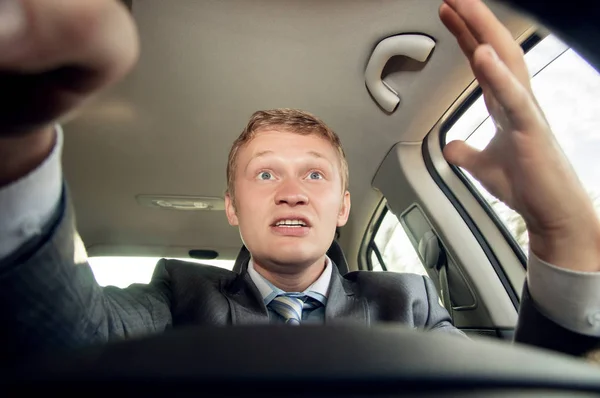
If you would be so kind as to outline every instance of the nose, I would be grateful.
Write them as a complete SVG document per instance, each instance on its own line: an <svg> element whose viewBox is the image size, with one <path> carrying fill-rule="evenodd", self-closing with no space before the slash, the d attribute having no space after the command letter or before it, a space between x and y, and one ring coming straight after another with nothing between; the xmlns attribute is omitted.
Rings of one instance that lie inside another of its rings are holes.
<svg viewBox="0 0 600 398"><path fill-rule="evenodd" d="M309 199L305 192L301 188L298 184L294 182L289 181L282 184L282 185L275 196L275 203L278 205L286 204L292 206L306 205L309 203Z"/></svg>

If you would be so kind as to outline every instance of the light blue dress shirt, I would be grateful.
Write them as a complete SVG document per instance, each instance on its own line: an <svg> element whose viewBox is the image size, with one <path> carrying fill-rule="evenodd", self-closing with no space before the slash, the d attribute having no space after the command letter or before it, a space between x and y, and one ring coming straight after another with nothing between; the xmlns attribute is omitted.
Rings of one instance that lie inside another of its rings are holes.
<svg viewBox="0 0 600 398"><path fill-rule="evenodd" d="M327 302L328 293L332 272L332 262L326 255L326 265L324 270L317 280L306 289L302 294L312 298L322 305L312 310L303 310L302 315L302 323L306 323L321 324L325 322L325 309ZM250 277L258 289L268 310L271 323L284 323L284 319L269 307L269 303L278 295L286 293L274 285L255 270L253 261L251 259L248 265L248 272Z"/></svg>

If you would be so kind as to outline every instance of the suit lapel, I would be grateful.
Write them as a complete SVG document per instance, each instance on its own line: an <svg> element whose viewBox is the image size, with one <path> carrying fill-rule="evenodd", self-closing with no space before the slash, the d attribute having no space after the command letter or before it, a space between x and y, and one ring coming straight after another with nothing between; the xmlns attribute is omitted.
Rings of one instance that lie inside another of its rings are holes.
<svg viewBox="0 0 600 398"><path fill-rule="evenodd" d="M354 285L352 281L347 280L340 275L336 265L332 262L333 267L329 289L327 304L325 310L325 324L342 323L349 322L370 325L369 312L366 300L363 298L357 298L354 292Z"/></svg>
<svg viewBox="0 0 600 398"><path fill-rule="evenodd" d="M243 265L240 273L233 282L223 287L222 292L229 302L232 325L269 324L268 312L260 293L247 272L248 260ZM356 323L367 325L370 323L368 306L365 298L357 298L354 292L354 283L345 279L340 275L336 265L332 261L332 273L329 288L327 304L325 310L325 324Z"/></svg>
<svg viewBox="0 0 600 398"><path fill-rule="evenodd" d="M232 325L264 324L269 322L268 312L260 293L247 272L248 261L245 261L239 274L232 283L222 288L222 292L229 302Z"/></svg>

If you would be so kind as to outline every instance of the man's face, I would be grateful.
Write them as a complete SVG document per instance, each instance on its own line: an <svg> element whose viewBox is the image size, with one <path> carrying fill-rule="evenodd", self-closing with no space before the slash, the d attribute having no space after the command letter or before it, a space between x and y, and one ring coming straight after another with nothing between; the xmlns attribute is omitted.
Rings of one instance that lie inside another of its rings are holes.
<svg viewBox="0 0 600 398"><path fill-rule="evenodd" d="M293 272L311 265L323 257L333 240L336 226L343 226L347 221L350 208L350 196L343 188L337 151L327 140L316 135L303 135L277 130L264 130L238 151L235 185L235 208L230 197L226 196L226 211L230 225L239 226L242 239L255 260L264 267L283 272Z"/></svg>

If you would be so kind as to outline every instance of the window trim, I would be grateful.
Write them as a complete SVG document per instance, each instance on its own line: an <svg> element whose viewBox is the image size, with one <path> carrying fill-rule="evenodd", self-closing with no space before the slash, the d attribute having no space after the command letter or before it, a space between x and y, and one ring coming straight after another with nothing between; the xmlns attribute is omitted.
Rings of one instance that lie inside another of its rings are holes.
<svg viewBox="0 0 600 398"><path fill-rule="evenodd" d="M435 183L449 200L465 223L482 249L508 295L514 307L518 310L520 301L518 296L509 279L489 243L477 225L449 187L445 183L434 166L430 153L428 143L429 141L426 136L422 146L422 153L425 165Z"/></svg>
<svg viewBox="0 0 600 398"><path fill-rule="evenodd" d="M369 246L367 255L368 265L368 269L369 271L373 271L373 264L371 258L371 254L375 254L376 257L383 272L388 271L379 249L376 244L373 242L369 244Z"/></svg>
<svg viewBox="0 0 600 398"><path fill-rule="evenodd" d="M372 221L370 229L370 236L366 251L368 272L378 272L373 270L373 265L371 255L374 253L380 264L383 272L389 271L377 245L374 240L385 217L391 210L387 205L386 199L383 199L374 212L375 221ZM415 208L419 210L426 219L429 225L433 225L427 218L426 214L418 203L412 203L401 215L396 217L400 226L404 231L411 243L420 262L429 278L433 279L428 268L424 265L424 261L420 253L415 246L414 238L413 234L404 221L403 215ZM457 270L463 280L470 294L473 298L474 304L467 306L452 306L453 311L469 311L479 307L479 299L472 287L472 284L460 266L456 265ZM456 264L450 253L445 248L448 264L452 260ZM438 276L437 271L434 271L436 276ZM432 229L436 235L440 239L436 232Z"/></svg>
<svg viewBox="0 0 600 398"><path fill-rule="evenodd" d="M516 240L512 235L506 226L479 192L462 170L452 164L448 164L451 169L471 193L502 234L524 268L527 269L527 257ZM439 140L440 148L443 150L446 144L446 136L448 132L453 126L473 104L476 101L483 95L481 86L477 86L473 91L444 123L440 129ZM535 32L524 40L521 46L525 54L542 41L543 37L539 33ZM435 169L430 169L428 164L427 166L430 172Z"/></svg>
<svg viewBox="0 0 600 398"><path fill-rule="evenodd" d="M381 266L382 271L389 271L378 246L375 239L383 221L388 214L393 216L409 241L411 247L414 251L416 258L419 262L425 273L423 275L431 276L418 249L418 243L414 241L414 237L404 220L402 216L414 208L418 208L425 218L425 213L417 203L413 203L399 215L396 215L387 204L387 200L383 199L376 209L372 218L376 220L371 222L369 230L369 239L367 244L366 255L367 267L368 271L373 271L373 265L371 255L374 253ZM405 272L403 271L396 271L392 270L391 272Z"/></svg>
<svg viewBox="0 0 600 398"><path fill-rule="evenodd" d="M482 232L469 213L446 183L437 170L431 157L429 145L434 144L435 140L429 143L428 135L423 141L421 149L425 165L433 180L455 208L471 232L483 251L504 288L514 307L518 310L520 300L516 290L506 272L503 268L491 246ZM525 255L516 241L502 222L493 211L465 174L458 168L445 162L475 200L500 233L517 259L525 270L527 260ZM480 87L476 85L466 97L443 122L438 131L438 143L442 152L445 145L446 135L449 130L474 102L480 98L482 91ZM537 32L533 32L521 44L524 52L528 51L541 41L543 36Z"/></svg>
<svg viewBox="0 0 600 398"><path fill-rule="evenodd" d="M371 235L368 242L367 251L367 265L369 271L373 271L373 265L371 259L371 253L374 252L380 264L383 271L387 271L387 267L383 259L379 249L377 245L374 240L386 214L390 211L384 198L379 206L381 207L377 209L378 214L375 223L373 223Z"/></svg>
<svg viewBox="0 0 600 398"><path fill-rule="evenodd" d="M527 269L527 257L516 240L502 221L487 202L471 181L460 168L451 164L447 164L457 177L466 187L498 229L503 236L523 267ZM482 94L482 89L478 86L440 129L439 140L440 148L443 150L446 144L446 134L454 124L464 113ZM448 188L443 181L434 178L440 187L445 193ZM425 157L426 166L431 173L436 172L429 159L429 163ZM457 203L456 198L451 198L447 195L456 208ZM439 185L444 184L445 188Z"/></svg>
<svg viewBox="0 0 600 398"><path fill-rule="evenodd" d="M430 268L425 265L425 261L422 256L418 248L419 243L414 238L414 233L406 223L404 216L413 209L417 209L425 220L439 241L446 257L446 264L449 271L449 267L451 260L454 265L456 270L464 282L470 294L473 298L474 304L467 306L452 306L453 311L468 311L477 308L478 304L478 298L473 289L471 281L465 274L462 268L455 260L444 244L440 235L434 228L432 223L427 216L427 214L419 203L413 203L397 217L400 224L404 230L412 245L425 271L430 279L439 279L439 270L436 268ZM437 292L441 297L441 290Z"/></svg>
<svg viewBox="0 0 600 398"><path fill-rule="evenodd" d="M373 266L370 258L371 250L371 243L382 219L380 216L384 213L387 208L387 202L384 196L382 197L375 208L369 221L368 226L365 230L357 257L357 263L360 270L365 270L364 264L366 264L366 270L372 271Z"/></svg>

